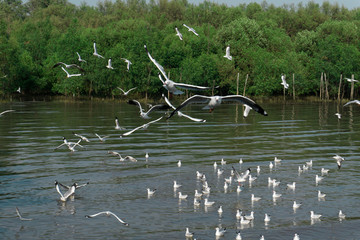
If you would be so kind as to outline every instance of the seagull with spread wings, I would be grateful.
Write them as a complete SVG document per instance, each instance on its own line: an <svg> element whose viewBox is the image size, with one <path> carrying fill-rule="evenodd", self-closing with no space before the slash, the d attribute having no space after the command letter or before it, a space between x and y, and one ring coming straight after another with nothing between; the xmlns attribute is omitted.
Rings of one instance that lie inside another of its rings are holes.
<svg viewBox="0 0 360 240"><path fill-rule="evenodd" d="M97 53L96 43L94 40L93 45L94 50L93 55L99 58L103 58L103 59L105 58L101 55Z"/></svg>
<svg viewBox="0 0 360 240"><path fill-rule="evenodd" d="M85 62L86 64L86 61L82 59L79 53L77 51L76 53L78 56L78 61L81 62Z"/></svg>
<svg viewBox="0 0 360 240"><path fill-rule="evenodd" d="M69 74L67 70L65 68L61 67L64 72L66 73L67 77L67 78L80 76L83 74Z"/></svg>
<svg viewBox="0 0 360 240"><path fill-rule="evenodd" d="M179 31L177 27L175 27L176 32L176 36L178 36L180 40L183 40L183 36L182 35Z"/></svg>
<svg viewBox="0 0 360 240"><path fill-rule="evenodd" d="M197 34L196 31L195 32L194 28L190 27L185 24L182 25L188 29L188 31L192 32L197 36L199 36L198 32Z"/></svg>
<svg viewBox="0 0 360 240"><path fill-rule="evenodd" d="M135 128L132 130L121 135L120 138L124 137L122 136L127 136L140 129L147 129L150 125L151 124L159 121L163 118L161 117L157 119L149 122L140 126Z"/></svg>
<svg viewBox="0 0 360 240"><path fill-rule="evenodd" d="M120 58L125 61L126 64L127 62L127 71L129 71L130 67L130 65L133 63L131 61L125 58Z"/></svg>
<svg viewBox="0 0 360 240"><path fill-rule="evenodd" d="M226 58L231 61L232 60L232 56L230 54L230 46L227 46L226 49L226 53L224 57L225 58Z"/></svg>
<svg viewBox="0 0 360 240"><path fill-rule="evenodd" d="M6 110L0 113L0 118L3 114L7 113L16 111L14 110Z"/></svg>
<svg viewBox="0 0 360 240"><path fill-rule="evenodd" d="M122 88L118 87L117 88L122 91L124 96L127 96L130 92L131 91L137 88L137 87L132 88L127 91L124 91Z"/></svg>
<svg viewBox="0 0 360 240"><path fill-rule="evenodd" d="M56 68L58 66L62 65L66 68L76 68L83 72L85 72L85 70L78 65L76 64L68 64L61 62L56 63L55 66L54 64L52 68Z"/></svg>
<svg viewBox="0 0 360 240"><path fill-rule="evenodd" d="M172 112L168 118L170 118L177 112L189 104L196 103L207 103L207 105L202 109L209 109L211 113L213 111L215 107L219 106L222 102L231 101L239 102L250 107L255 111L265 116L267 116L267 115L266 111L252 100L248 98L241 95L216 96L212 96L194 95L186 100Z"/></svg>
<svg viewBox="0 0 360 240"><path fill-rule="evenodd" d="M115 217L118 221L126 226L129 226L129 224L121 219L115 214L109 211L102 211L104 212L100 212L92 215L88 215L84 216L87 218L91 218L95 217L99 215L105 214L105 215L109 216L111 215Z"/></svg>
<svg viewBox="0 0 360 240"><path fill-rule="evenodd" d="M159 104L152 106L146 113L143 109L140 103L136 100L129 100L128 102L129 104L138 106L140 110L140 117L144 119L148 119L152 118L148 115L152 112L156 110L165 110L171 108L167 105L163 104Z"/></svg>

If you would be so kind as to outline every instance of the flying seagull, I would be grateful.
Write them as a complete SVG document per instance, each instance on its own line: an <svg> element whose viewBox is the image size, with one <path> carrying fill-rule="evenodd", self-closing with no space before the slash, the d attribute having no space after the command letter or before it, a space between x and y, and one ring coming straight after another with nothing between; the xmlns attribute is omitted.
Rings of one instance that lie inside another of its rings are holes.
<svg viewBox="0 0 360 240"><path fill-rule="evenodd" d="M179 111L177 111L178 116L180 117L184 117L196 122L206 122L206 120L195 118L189 116ZM163 93L162 97L164 97L166 103L174 110L176 109L171 103L165 95Z"/></svg>
<svg viewBox="0 0 360 240"><path fill-rule="evenodd" d="M192 32L197 36L198 36L198 32L197 34L196 32L193 28L188 26L185 24L182 25L188 29L188 31Z"/></svg>
<svg viewBox="0 0 360 240"><path fill-rule="evenodd" d="M73 187L71 186L75 186L75 189L77 189L85 186L89 184L89 182L88 182L84 184L79 185L79 184L75 182L73 185L69 186L59 183L61 182L56 181L58 184L60 186L67 190L69 190Z"/></svg>
<svg viewBox="0 0 360 240"><path fill-rule="evenodd" d="M108 138L110 136L104 136L102 137L96 133L95 134L99 139L101 142L105 142L105 138Z"/></svg>
<svg viewBox="0 0 360 240"><path fill-rule="evenodd" d="M179 31L177 27L175 27L176 32L176 36L178 36L180 40L183 40L183 36L182 35Z"/></svg>
<svg viewBox="0 0 360 240"><path fill-rule="evenodd" d="M119 157L119 161L122 161L120 162L127 160L131 161L132 162L137 162L137 158L136 160L135 158L131 156L127 156L123 158L120 153L113 151L108 151L108 155L109 154Z"/></svg>
<svg viewBox="0 0 360 240"><path fill-rule="evenodd" d="M344 78L349 82L358 82L358 80L348 78Z"/></svg>
<svg viewBox="0 0 360 240"><path fill-rule="evenodd" d="M78 137L82 140L88 142L90 142L87 137L81 135L74 132L72 132L74 135Z"/></svg>
<svg viewBox="0 0 360 240"><path fill-rule="evenodd" d="M75 193L76 186L75 182L66 193L65 191L65 194L62 194L59 188L59 184L58 181L55 181L55 187L60 196L60 200L64 202L66 202L69 197Z"/></svg>
<svg viewBox="0 0 360 240"><path fill-rule="evenodd" d="M58 66L62 65L66 68L76 68L83 72L85 72L85 70L76 64L68 64L61 62L59 62L55 64L52 68L54 68Z"/></svg>
<svg viewBox="0 0 360 240"><path fill-rule="evenodd" d="M104 57L97 53L96 42L94 41L93 45L94 51L93 55L99 58L103 58L104 60Z"/></svg>
<svg viewBox="0 0 360 240"><path fill-rule="evenodd" d="M111 64L112 59L110 57L108 60L108 65L107 63L106 68L110 69L114 69L112 66L112 62Z"/></svg>
<svg viewBox="0 0 360 240"><path fill-rule="evenodd" d="M282 79L281 85L283 85L285 89L288 89L289 85L290 84L287 84L285 75L283 73L281 76L281 81Z"/></svg>
<svg viewBox="0 0 360 240"><path fill-rule="evenodd" d="M358 100L353 100L351 101L350 101L345 104L344 103L344 107L349 105L355 103L359 105L360 105L360 101Z"/></svg>
<svg viewBox="0 0 360 240"><path fill-rule="evenodd" d="M16 111L14 110L6 110L0 113L0 118L3 114L7 113Z"/></svg>
<svg viewBox="0 0 360 240"><path fill-rule="evenodd" d="M129 226L129 224L124 221L118 217L118 216L113 213L109 211L102 211L104 212L100 212L92 215L87 215L84 217L88 218L92 218L102 214L104 214L108 216L112 215L113 216L121 223L125 225L125 226Z"/></svg>
<svg viewBox="0 0 360 240"><path fill-rule="evenodd" d="M18 208L17 206L16 208L16 212L18 216L20 219L20 220L25 221L30 221L33 219L28 218L24 218L22 217Z"/></svg>
<svg viewBox="0 0 360 240"><path fill-rule="evenodd" d="M119 124L118 118L116 116L115 119L115 129L118 130L125 130L125 128L122 128Z"/></svg>
<svg viewBox="0 0 360 240"><path fill-rule="evenodd" d="M157 119L149 122L138 127L137 127L134 129L121 135L121 137L123 136L127 136L140 129L147 129L149 126L151 124L161 120L163 118L161 117Z"/></svg>
<svg viewBox="0 0 360 240"><path fill-rule="evenodd" d="M81 62L85 62L87 61L83 60L78 52L75 53L78 55L78 61Z"/></svg>
<svg viewBox="0 0 360 240"><path fill-rule="evenodd" d="M122 91L124 96L127 96L129 93L131 91L137 88L137 87L132 88L127 91L125 91L119 87L117 87L118 89Z"/></svg>
<svg viewBox="0 0 360 240"><path fill-rule="evenodd" d="M207 103L207 105L202 109L209 109L211 113L212 112L216 106L220 105L223 101L236 101L246 105L250 107L255 111L265 116L267 116L267 115L266 111L252 100L248 98L241 95L216 96L212 96L194 95L186 100L178 107L172 112L168 118L171 118L176 112L180 110L184 107L189 104L196 103Z"/></svg>
<svg viewBox="0 0 360 240"><path fill-rule="evenodd" d="M229 59L227 60L232 60L232 56L230 54L230 46L227 46L226 49L226 53L224 57L225 58Z"/></svg>
<svg viewBox="0 0 360 240"><path fill-rule="evenodd" d="M67 74L67 78L80 76L83 74L70 74L62 67L61 67L63 71Z"/></svg>
<svg viewBox="0 0 360 240"><path fill-rule="evenodd" d="M127 63L127 71L129 71L130 67L130 65L133 63L129 60L124 58L120 58L123 60Z"/></svg>
<svg viewBox="0 0 360 240"><path fill-rule="evenodd" d="M171 108L167 105L163 104L159 104L152 106L146 113L143 109L140 103L136 100L129 100L128 103L132 105L137 105L139 107L140 111L140 116L144 119L148 119L152 118L148 115L152 112L156 110L165 110Z"/></svg>
<svg viewBox="0 0 360 240"><path fill-rule="evenodd" d="M345 160L345 159L339 155L336 155L332 157L336 160L338 168L339 170L341 167L342 162Z"/></svg>
<svg viewBox="0 0 360 240"><path fill-rule="evenodd" d="M17 87L19 88L16 90L16 92L21 93L21 87Z"/></svg>

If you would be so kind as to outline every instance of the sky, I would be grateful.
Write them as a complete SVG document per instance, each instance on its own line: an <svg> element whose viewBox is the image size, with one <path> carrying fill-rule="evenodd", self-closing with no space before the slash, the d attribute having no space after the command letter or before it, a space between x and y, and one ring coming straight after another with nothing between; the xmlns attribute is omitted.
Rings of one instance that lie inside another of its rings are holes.
<svg viewBox="0 0 360 240"><path fill-rule="evenodd" d="M360 1L358 0L327 0L332 4L337 3L340 5L338 6L343 6L349 9L360 8ZM236 6L243 3L247 4L252 2L256 2L260 4L264 1L262 0L210 0L216 3L221 4L225 3L229 6ZM284 4L294 4L296 5L301 2L302 2L304 6L310 0L267 0L265 1L269 4L273 4L278 7L283 5ZM92 6L96 6L99 0L67 0L70 2L77 5L80 5L80 3L85 2L89 5ZM203 2L203 0L188 0L189 3L193 3L197 4ZM325 0L314 0L312 1L321 5L324 1ZM114 3L115 0L113 0Z"/></svg>

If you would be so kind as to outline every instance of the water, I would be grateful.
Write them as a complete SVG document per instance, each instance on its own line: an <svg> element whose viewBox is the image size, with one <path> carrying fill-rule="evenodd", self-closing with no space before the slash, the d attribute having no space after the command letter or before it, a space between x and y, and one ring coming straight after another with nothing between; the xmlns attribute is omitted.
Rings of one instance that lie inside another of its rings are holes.
<svg viewBox="0 0 360 240"><path fill-rule="evenodd" d="M194 105L184 109L190 116L206 119L207 123L197 123L177 117L151 125L147 130L140 130L127 137L119 138L121 131L114 129L114 117L118 115L121 126L131 129L148 121L139 118L137 107L121 103L108 103L19 102L0 104L0 111L11 108L17 111L0 117L0 210L0 235L2 239L169 239L185 239L185 228L189 227L197 239L215 239L215 227L226 227L227 231L222 239L235 239L236 231L240 229L243 239L259 239L262 233L266 239L292 239L295 232L303 239L360 239L359 177L360 173L358 148L360 137L358 133L360 109L356 106L341 108L343 116L340 120L334 115L338 106L334 104L261 104L268 113L268 118L252 112L246 120L241 117L242 107L230 104L220 107L211 114ZM250 167L255 177L258 164L262 170L250 187L247 181L241 194L236 193L237 183L233 182L225 194L223 186L224 178L230 175L231 165L241 173ZM201 190L201 182L196 179L196 170L205 173L211 189L209 200L217 202L206 210L202 203L200 207L194 209L193 198L195 189ZM91 182L88 186L77 190L74 199L62 204L54 187L54 180L66 184ZM55 147L62 143L62 135L71 141L76 141L73 131L87 136L91 142L81 142L84 147L73 153L64 147L54 151ZM234 216L239 208L247 215L252 209L255 213L254 223L242 228ZM129 224L128 228L111 217L101 216L89 219L83 216L110 209ZM275 190L283 196L275 202L271 197L273 188L267 185L268 176L282 182ZM123 156L130 155L138 159L137 163L121 162L106 151L119 151ZM173 189L173 180L183 185L178 191L189 195L188 199L180 201ZM316 186L315 177L322 167L330 169L329 175ZM333 158L336 153L346 158L343 168L339 171ZM298 167L313 159L313 167L306 172L298 175ZM268 165L275 156L284 160L270 172ZM215 161L226 171L219 178L212 166ZM310 210L323 215L320 221L310 222ZM33 221L20 221L15 212L16 205L26 219L32 217ZM158 189L155 195L148 199L146 187ZM93 133L110 136L104 143L100 142ZM294 199L303 205L294 213L292 206ZM295 191L286 189L286 183L297 182ZM337 215L340 208L346 215L346 219L340 222ZM262 198L259 202L251 203L250 198L251 193ZM265 213L272 215L270 223L266 226L263 219ZM318 201L317 190L326 194L325 200ZM224 213L219 217L217 211L219 205L223 206ZM144 158L146 151L151 155L147 163ZM225 166L220 165L221 157L228 162ZM156 119L161 113L155 113L152 119ZM182 160L182 165L179 169L176 163ZM244 161L243 165L238 164L241 157Z"/></svg>

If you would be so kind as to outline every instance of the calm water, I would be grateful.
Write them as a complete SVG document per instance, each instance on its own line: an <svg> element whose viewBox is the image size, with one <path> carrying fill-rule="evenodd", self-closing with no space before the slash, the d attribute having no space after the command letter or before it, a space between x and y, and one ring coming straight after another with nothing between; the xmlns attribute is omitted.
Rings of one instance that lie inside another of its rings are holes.
<svg viewBox="0 0 360 240"><path fill-rule="evenodd" d="M354 106L339 109L344 114L340 121L336 116L337 108L336 104L261 104L268 113L268 118L252 112L246 120L241 117L242 107L234 105L224 105L211 113L201 110L201 106L190 106L183 111L194 117L207 119L207 123L197 123L177 117L151 125L147 130L140 130L127 137L119 138L121 131L114 129L114 117L119 116L121 126L131 129L148 121L140 118L136 107L120 103L98 103L20 102L0 104L0 111L11 108L17 111L0 117L0 239L185 239L185 228L189 227L197 239L215 239L215 227L226 227L227 231L222 239L235 239L236 231L240 229L243 239L258 239L261 233L268 239L293 239L294 233L298 233L301 239L360 239L360 198L359 176L360 107ZM233 182L225 194L224 189L224 178L230 176L231 165L241 172L250 167L253 175L259 177L250 185L247 181L241 194L236 193L237 183ZM209 200L217 202L211 207L193 207L194 189L201 190L202 184L196 177L196 170L205 173L211 189ZM77 190L74 199L62 204L54 187L54 180L66 184L91 182L88 186ZM77 140L72 131L88 136L91 142L82 142L84 148L72 153L64 147L54 151L55 147L62 143L62 135L71 141ZM234 215L239 207L247 216L253 209L255 218L251 225L242 228ZM89 220L83 216L106 210L110 210L129 223L129 227L123 226L112 217L100 216ZM268 186L267 177L275 178L282 183L274 189L283 196L274 203L272 199L272 187ZM119 151L123 156L130 155L138 159L138 163L120 162L106 151ZM173 180L183 185L178 191L189 195L188 199L180 201L173 189ZM315 178L322 167L330 169L329 173L316 187ZM346 158L343 168L339 171L333 158L336 153ZM299 175L298 167L313 159L313 167ZM284 160L270 172L268 165L276 156ZM320 221L310 222L310 210L323 215ZM225 170L219 178L215 171L213 165L215 161ZM33 221L20 221L15 212L16 205L25 217ZM96 138L95 133L111 136L103 144ZM156 195L147 198L147 187L157 189ZM251 192L262 198L259 202L251 203L250 198ZM294 214L292 206L294 200L303 204ZM286 188L286 183L297 182L295 192ZM271 222L266 226L263 221L265 212L271 215ZM318 189L326 194L325 199L320 201L316 198ZM340 208L346 215L346 219L339 222L338 213ZM220 218L217 211L219 205L223 206L224 213ZM259 164L262 172L257 176L256 168ZM145 152L150 154L149 161L145 161ZM220 165L221 158L227 161L227 165ZM152 119L156 119L162 113L155 113ZM177 167L178 160L182 160L182 167ZM238 164L241 157L244 161L243 165Z"/></svg>

